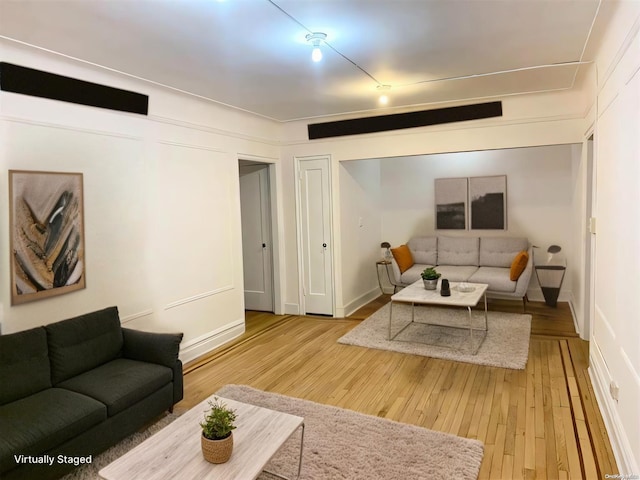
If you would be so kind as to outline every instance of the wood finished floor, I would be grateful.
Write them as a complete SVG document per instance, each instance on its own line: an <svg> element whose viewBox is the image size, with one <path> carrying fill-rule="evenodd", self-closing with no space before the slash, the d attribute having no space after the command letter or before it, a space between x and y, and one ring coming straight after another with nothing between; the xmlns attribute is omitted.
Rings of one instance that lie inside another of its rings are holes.
<svg viewBox="0 0 640 480"><path fill-rule="evenodd" d="M482 366L338 344L336 340L390 300L388 295L383 295L345 320L302 316L280 316L248 311L246 333L235 341L185 366L185 398L175 407L178 411L190 408L227 384L245 384L260 389L336 406L482 441L485 451L479 479L599 479L618 471L588 375L588 343L577 337L568 304L559 304L557 309L533 301L526 308L532 316L532 331L528 363L524 371ZM516 302L492 301L489 310L521 313L522 305Z"/></svg>

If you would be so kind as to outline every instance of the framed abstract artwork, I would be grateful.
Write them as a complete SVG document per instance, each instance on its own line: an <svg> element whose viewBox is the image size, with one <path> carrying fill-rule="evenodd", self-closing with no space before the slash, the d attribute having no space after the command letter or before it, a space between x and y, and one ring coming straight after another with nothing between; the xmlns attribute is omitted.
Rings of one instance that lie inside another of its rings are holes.
<svg viewBox="0 0 640 480"><path fill-rule="evenodd" d="M441 230L445 229L464 230L467 228L467 215L468 183L467 178L441 178L435 180L435 187L436 229Z"/></svg>
<svg viewBox="0 0 640 480"><path fill-rule="evenodd" d="M506 199L507 195L506 176L469 177L469 186L470 222L470 229L475 230L485 229L488 230L505 230L507 227L507 212Z"/></svg>
<svg viewBox="0 0 640 480"><path fill-rule="evenodd" d="M58 295L85 288L85 264L83 198L83 177L81 173L69 173L10 170L9 175L11 272L11 304L18 304Z"/></svg>

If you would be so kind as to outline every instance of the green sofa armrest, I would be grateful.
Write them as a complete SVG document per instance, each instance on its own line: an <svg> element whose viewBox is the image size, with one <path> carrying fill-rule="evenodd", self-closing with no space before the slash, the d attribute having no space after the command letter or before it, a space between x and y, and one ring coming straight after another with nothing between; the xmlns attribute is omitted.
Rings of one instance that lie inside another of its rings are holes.
<svg viewBox="0 0 640 480"><path fill-rule="evenodd" d="M123 356L129 359L159 364L172 369L173 373L173 403L176 404L183 398L183 379L182 364L179 358L179 349L180 343L183 337L183 333L162 333L146 332L124 328L122 329L124 342L123 349Z"/></svg>
<svg viewBox="0 0 640 480"><path fill-rule="evenodd" d="M123 356L129 359L149 362L159 364L171 368L175 366L178 361L179 347L184 334L180 333L163 333L147 332L124 328L122 330L124 339L123 352Z"/></svg>

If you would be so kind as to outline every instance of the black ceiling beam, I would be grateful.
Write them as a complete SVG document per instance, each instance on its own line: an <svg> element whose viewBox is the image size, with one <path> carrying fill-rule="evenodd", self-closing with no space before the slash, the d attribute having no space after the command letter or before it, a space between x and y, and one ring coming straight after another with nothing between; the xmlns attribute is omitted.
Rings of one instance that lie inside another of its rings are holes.
<svg viewBox="0 0 640 480"><path fill-rule="evenodd" d="M379 132L457 122L502 116L502 101L491 102L427 110L337 121L313 124L308 124L308 135L310 140L317 139Z"/></svg>

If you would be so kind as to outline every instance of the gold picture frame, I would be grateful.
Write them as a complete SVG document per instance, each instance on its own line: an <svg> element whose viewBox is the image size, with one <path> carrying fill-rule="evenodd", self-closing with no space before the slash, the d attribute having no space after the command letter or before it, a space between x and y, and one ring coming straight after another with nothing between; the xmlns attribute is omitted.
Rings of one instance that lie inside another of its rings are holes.
<svg viewBox="0 0 640 480"><path fill-rule="evenodd" d="M9 170L11 281L11 304L15 305L72 292L86 287L83 199L83 175L79 173Z"/></svg>

